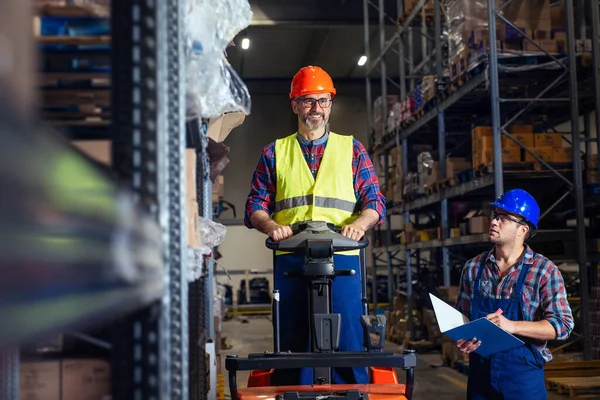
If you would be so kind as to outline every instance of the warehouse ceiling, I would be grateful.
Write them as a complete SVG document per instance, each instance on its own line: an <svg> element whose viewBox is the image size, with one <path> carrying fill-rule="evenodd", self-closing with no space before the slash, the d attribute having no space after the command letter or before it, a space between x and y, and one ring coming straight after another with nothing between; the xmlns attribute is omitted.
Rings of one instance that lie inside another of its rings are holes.
<svg viewBox="0 0 600 400"><path fill-rule="evenodd" d="M247 82L267 80L274 81L282 80L288 82L301 66L313 64L323 67L339 82L346 80L351 81L364 80L366 67L356 64L364 52L364 36L363 0L299 0L293 1L271 0L249 0L253 14L252 24L235 38L235 47L230 47L227 52L229 61L238 74ZM372 6L369 6L371 50L379 49L378 10ZM396 15L396 0L385 0L384 10L389 16L386 20L387 40L397 28L392 18ZM397 54L390 51L388 65L391 72L397 70ZM244 50L240 44L245 37L251 42L249 48ZM377 4L378 0L371 0L372 4Z"/></svg>

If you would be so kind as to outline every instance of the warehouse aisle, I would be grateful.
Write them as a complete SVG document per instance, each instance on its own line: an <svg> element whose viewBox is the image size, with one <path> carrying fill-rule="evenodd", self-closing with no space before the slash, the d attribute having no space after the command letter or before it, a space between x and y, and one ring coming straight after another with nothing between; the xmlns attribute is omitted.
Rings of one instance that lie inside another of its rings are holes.
<svg viewBox="0 0 600 400"><path fill-rule="evenodd" d="M447 400L464 400L466 391L466 376L453 369L441 366L440 354L424 354L418 356L418 363L415 375L415 400L424 399ZM267 350L272 350L272 344L271 323L267 317L248 317L244 323L239 318L223 323L222 337L226 338L225 343L232 348L222 350L221 366L227 383L227 372L224 367L224 359L226 354L237 354L242 356ZM238 376L238 381L241 387L245 387L248 377L248 373L240 372ZM387 351L401 352L401 347L388 341L386 347ZM549 400L564 400L569 398L549 391ZM229 389L226 382L225 389L226 398L230 398ZM403 373L398 376L403 380Z"/></svg>

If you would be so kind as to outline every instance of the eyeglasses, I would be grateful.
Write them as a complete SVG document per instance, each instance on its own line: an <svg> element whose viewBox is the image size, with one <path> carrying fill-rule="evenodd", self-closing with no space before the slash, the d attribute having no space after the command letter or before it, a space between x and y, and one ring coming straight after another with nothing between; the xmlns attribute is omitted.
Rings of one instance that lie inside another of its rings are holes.
<svg viewBox="0 0 600 400"><path fill-rule="evenodd" d="M296 102L307 108L313 108L314 106L317 102L318 101L320 107L323 108L328 108L332 105L332 100L328 98L321 98L317 99L313 98L301 98L296 100Z"/></svg>
<svg viewBox="0 0 600 400"><path fill-rule="evenodd" d="M497 218L500 222L507 222L509 221L517 223L517 224L526 225L526 222L516 217L509 214L505 214L503 213L501 214L496 211L492 211L490 215L490 219L493 220Z"/></svg>

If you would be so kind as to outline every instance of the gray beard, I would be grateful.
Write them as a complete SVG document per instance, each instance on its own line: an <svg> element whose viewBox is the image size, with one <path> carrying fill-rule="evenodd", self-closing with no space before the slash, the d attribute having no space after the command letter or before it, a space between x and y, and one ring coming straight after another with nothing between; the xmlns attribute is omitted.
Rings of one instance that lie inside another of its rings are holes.
<svg viewBox="0 0 600 400"><path fill-rule="evenodd" d="M328 119L323 119L322 122L318 123L319 124L309 122L309 116L308 114L303 118L301 120L304 126L313 131L316 130L323 128L328 122Z"/></svg>

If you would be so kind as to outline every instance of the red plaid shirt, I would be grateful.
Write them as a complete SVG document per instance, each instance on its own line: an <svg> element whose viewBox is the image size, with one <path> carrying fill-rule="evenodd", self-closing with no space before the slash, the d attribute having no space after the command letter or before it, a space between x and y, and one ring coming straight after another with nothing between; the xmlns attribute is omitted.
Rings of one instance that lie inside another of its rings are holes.
<svg viewBox="0 0 600 400"><path fill-rule="evenodd" d="M462 273L457 304L456 308L466 316L470 318L471 302L473 298L473 286L476 278L478 267L483 257L487 255L485 262L486 267L482 275L480 289L484 296L499 299L507 299L511 296L523 265L528 263L530 267L525 280L522 296L525 305L522 311L524 320L531 321L547 320L554 328L556 332L556 339L563 340L568 338L574 327L574 321L571 309L569 304L563 278L557 266L551 261L540 254L535 253L528 245L522 258L513 266L509 270L503 279L494 257L494 251L485 252L468 261L465 265ZM546 361L552 361L552 356L545 341L538 341L536 346Z"/></svg>
<svg viewBox="0 0 600 400"><path fill-rule="evenodd" d="M245 209L245 225L251 229L250 216L257 210L265 211L270 215L274 212L276 183L276 171L275 142L272 142L263 149L251 182L251 187ZM353 162L354 186L358 209L362 211L368 208L373 209L379 213L380 218L377 224L381 223L385 215L386 209L386 199L381 193L378 179L372 163L364 146L359 141L353 140ZM328 139L328 132L323 137L312 142L299 135L297 135L304 157L314 177L316 177Z"/></svg>

